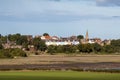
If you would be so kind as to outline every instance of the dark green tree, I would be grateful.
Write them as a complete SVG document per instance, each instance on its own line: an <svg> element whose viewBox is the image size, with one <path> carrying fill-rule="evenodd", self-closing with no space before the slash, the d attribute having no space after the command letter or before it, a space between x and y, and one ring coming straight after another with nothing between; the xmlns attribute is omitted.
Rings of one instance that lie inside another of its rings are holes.
<svg viewBox="0 0 120 80"><path fill-rule="evenodd" d="M0 49L3 49L4 48L1 42L0 44Z"/></svg>
<svg viewBox="0 0 120 80"><path fill-rule="evenodd" d="M93 52L93 48L91 44L81 44L77 46L79 47L78 48L80 52L85 53L89 53Z"/></svg>
<svg viewBox="0 0 120 80"><path fill-rule="evenodd" d="M106 45L105 47L104 45L104 51L106 54L111 53L115 53L116 51L114 46L110 45Z"/></svg>
<svg viewBox="0 0 120 80"><path fill-rule="evenodd" d="M21 38L21 34L17 33L18 34L9 34L8 37L9 41L15 42L19 40Z"/></svg>
<svg viewBox="0 0 120 80"><path fill-rule="evenodd" d="M47 52L48 53L53 54L57 52L56 49L57 51L57 46L50 45L49 47L48 45Z"/></svg>
<svg viewBox="0 0 120 80"><path fill-rule="evenodd" d="M111 43L112 46L120 47L120 39L116 40L112 40Z"/></svg>
<svg viewBox="0 0 120 80"><path fill-rule="evenodd" d="M93 46L93 51L96 53L102 52L103 50L102 46L96 43L95 43L91 45Z"/></svg>
<svg viewBox="0 0 120 80"><path fill-rule="evenodd" d="M25 36L21 36L17 39L16 44L19 45L24 45L28 43L27 37Z"/></svg>
<svg viewBox="0 0 120 80"><path fill-rule="evenodd" d="M37 50L45 51L47 48L46 43L45 45L45 41L44 41L39 38L34 38L32 42L32 43L36 49Z"/></svg>
<svg viewBox="0 0 120 80"><path fill-rule="evenodd" d="M58 48L56 49L57 53L64 53L63 46L60 45L56 47Z"/></svg>
<svg viewBox="0 0 120 80"><path fill-rule="evenodd" d="M48 33L44 33L43 36L49 36L49 34Z"/></svg>
<svg viewBox="0 0 120 80"><path fill-rule="evenodd" d="M45 43L45 41L41 40L40 39L39 49L40 51L44 51L48 48L47 47Z"/></svg>
<svg viewBox="0 0 120 80"><path fill-rule="evenodd" d="M27 57L27 54L22 50L17 48L11 49L12 48L8 49L4 49L0 50L0 58L13 58L17 56L20 57Z"/></svg>
<svg viewBox="0 0 120 80"><path fill-rule="evenodd" d="M7 36L1 36L0 40L1 42L1 43L5 44L3 43L7 43Z"/></svg>
<svg viewBox="0 0 120 80"><path fill-rule="evenodd" d="M119 54L120 50L120 39L116 40L112 40L111 43L111 47L113 47L114 52L118 52Z"/></svg>
<svg viewBox="0 0 120 80"><path fill-rule="evenodd" d="M77 49L75 46L76 45L64 45L63 48L64 53L68 53L67 54L71 53L75 53Z"/></svg>
<svg viewBox="0 0 120 80"><path fill-rule="evenodd" d="M80 39L84 39L84 36L83 35L79 35L78 34L77 39L82 40Z"/></svg>

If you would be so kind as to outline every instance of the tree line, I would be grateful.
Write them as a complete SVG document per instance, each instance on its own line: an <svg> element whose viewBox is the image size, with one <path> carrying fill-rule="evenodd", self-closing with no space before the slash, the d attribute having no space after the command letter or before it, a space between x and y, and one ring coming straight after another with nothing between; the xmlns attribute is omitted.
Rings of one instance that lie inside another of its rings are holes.
<svg viewBox="0 0 120 80"><path fill-rule="evenodd" d="M24 35L18 34L10 34L6 36L4 36L0 35L0 57L8 57L13 58L15 56L21 56L26 57L27 55L28 54L24 52L26 51L21 50L24 48L24 49L29 51L29 47L27 46L32 45L33 45L36 51L40 51L47 52L49 54L65 53L67 54L78 53L78 54L83 53L91 54L92 53L101 54L106 53L104 54L116 53L120 53L120 39L115 40L111 40L111 44L110 45L106 45L102 46L96 43L92 44L87 44L71 45L66 45L60 46L62 45L57 46L49 45L51 46L46 46L45 42L43 39L42 41L40 37L34 37L30 39L28 39L28 37ZM12 43L9 45L13 46L11 45L19 45L23 47L20 49L16 48L18 49L5 49L3 45L7 43ZM84 38L82 35L78 35L77 37L79 41L80 40ZM48 33L44 33L43 36L49 36L49 34Z"/></svg>
<svg viewBox="0 0 120 80"><path fill-rule="evenodd" d="M90 43L86 44L72 45L57 46L52 46L54 45L48 46L47 51L47 52L51 54L64 53L70 54L75 53L79 53L77 54L84 53L82 54L86 53L89 54L93 53L98 54L116 54L114 53L119 54L120 54L120 39L116 40L112 40L110 45L106 45L102 46L96 43L92 44L88 44Z"/></svg>
<svg viewBox="0 0 120 80"><path fill-rule="evenodd" d="M41 51L45 51L47 48L46 44L45 46L45 41L41 40L41 38L39 37L30 38L29 40L28 36L19 34L19 33L15 34L10 34L6 36L4 36L0 35L0 58L13 58L17 56L26 57L27 57L27 53L24 51L29 51L29 47L27 46L32 45L33 45L35 50L38 51L38 50ZM9 45L10 46L21 46L21 48L6 48L4 47ZM46 35L48 34L43 34Z"/></svg>

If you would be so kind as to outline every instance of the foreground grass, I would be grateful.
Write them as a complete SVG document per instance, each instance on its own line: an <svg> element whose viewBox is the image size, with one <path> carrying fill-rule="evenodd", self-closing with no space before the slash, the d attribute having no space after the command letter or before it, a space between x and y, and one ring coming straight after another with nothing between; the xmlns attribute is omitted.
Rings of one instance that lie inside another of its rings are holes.
<svg viewBox="0 0 120 80"><path fill-rule="evenodd" d="M85 72L81 72L65 71L10 71L6 72L0 72L0 80L120 80L120 74L114 73L101 73Z"/></svg>

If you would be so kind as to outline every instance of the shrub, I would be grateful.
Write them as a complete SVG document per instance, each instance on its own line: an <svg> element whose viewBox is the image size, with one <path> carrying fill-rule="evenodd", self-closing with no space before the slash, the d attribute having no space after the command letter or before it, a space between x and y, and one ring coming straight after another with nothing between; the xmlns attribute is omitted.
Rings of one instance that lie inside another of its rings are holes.
<svg viewBox="0 0 120 80"><path fill-rule="evenodd" d="M23 51L20 49L16 48L14 49L4 49L0 50L0 58L14 58L15 56L26 57L27 57L27 54Z"/></svg>

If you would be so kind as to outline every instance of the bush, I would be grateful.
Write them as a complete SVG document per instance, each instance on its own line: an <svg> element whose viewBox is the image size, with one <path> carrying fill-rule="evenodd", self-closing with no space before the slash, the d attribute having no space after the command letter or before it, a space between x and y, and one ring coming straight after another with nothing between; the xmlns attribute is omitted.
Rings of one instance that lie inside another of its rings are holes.
<svg viewBox="0 0 120 80"><path fill-rule="evenodd" d="M4 49L0 50L0 58L14 58L15 56L26 57L27 57L27 54L23 51L21 49L15 48L17 49Z"/></svg>
<svg viewBox="0 0 120 80"><path fill-rule="evenodd" d="M14 55L10 54L9 50L3 49L1 50L0 51L0 58L13 58L13 56Z"/></svg>
<svg viewBox="0 0 120 80"><path fill-rule="evenodd" d="M94 43L93 45L92 43L93 49L93 51L96 53L103 52L103 47L100 45L96 43Z"/></svg>
<svg viewBox="0 0 120 80"><path fill-rule="evenodd" d="M92 44L82 44L78 45L78 47L79 51L85 53L89 53L93 52L93 48Z"/></svg>
<svg viewBox="0 0 120 80"><path fill-rule="evenodd" d="M58 46L49 45L51 46L48 46L47 52L51 54L58 52L56 51L57 47Z"/></svg>
<svg viewBox="0 0 120 80"><path fill-rule="evenodd" d="M27 56L27 55L23 50L16 48L14 49L10 49L10 53L14 56L28 57Z"/></svg>

